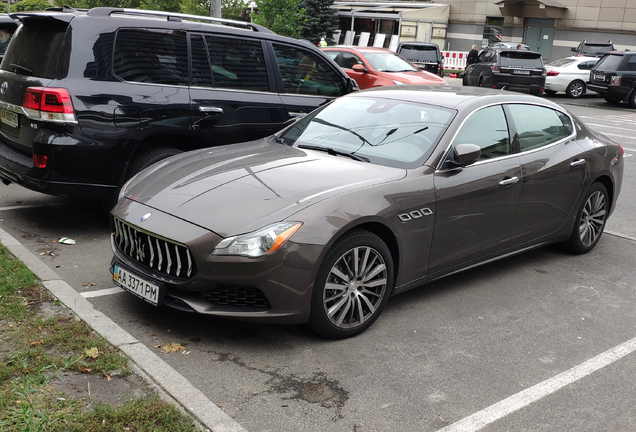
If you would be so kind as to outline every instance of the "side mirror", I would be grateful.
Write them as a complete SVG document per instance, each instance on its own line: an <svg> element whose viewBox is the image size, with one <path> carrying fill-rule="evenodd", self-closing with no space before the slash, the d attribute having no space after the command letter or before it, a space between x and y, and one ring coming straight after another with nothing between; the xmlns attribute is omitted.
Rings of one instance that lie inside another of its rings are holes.
<svg viewBox="0 0 636 432"><path fill-rule="evenodd" d="M471 164L479 160L481 155L481 151L480 147L474 144L465 143L467 144L459 144L454 147L452 160L455 165L460 166L466 166Z"/></svg>
<svg viewBox="0 0 636 432"><path fill-rule="evenodd" d="M572 47L571 50L573 52L577 52L577 48Z"/></svg>
<svg viewBox="0 0 636 432"><path fill-rule="evenodd" d="M347 94L360 90L359 86L356 81L352 78L348 77L347 82Z"/></svg>
<svg viewBox="0 0 636 432"><path fill-rule="evenodd" d="M352 70L356 71L357 72L365 73L368 72L365 66L361 64L357 64L352 66Z"/></svg>

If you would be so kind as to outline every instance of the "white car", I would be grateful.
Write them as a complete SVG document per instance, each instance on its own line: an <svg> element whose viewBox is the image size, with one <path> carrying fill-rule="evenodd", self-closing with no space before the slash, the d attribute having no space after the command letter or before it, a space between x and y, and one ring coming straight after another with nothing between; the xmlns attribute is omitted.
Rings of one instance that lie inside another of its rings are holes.
<svg viewBox="0 0 636 432"><path fill-rule="evenodd" d="M586 92L586 83L589 79L590 71L599 59L595 57L581 57L573 56L553 61L546 65L546 74L545 93L548 95L553 95L559 91L565 92L568 97L577 98Z"/></svg>

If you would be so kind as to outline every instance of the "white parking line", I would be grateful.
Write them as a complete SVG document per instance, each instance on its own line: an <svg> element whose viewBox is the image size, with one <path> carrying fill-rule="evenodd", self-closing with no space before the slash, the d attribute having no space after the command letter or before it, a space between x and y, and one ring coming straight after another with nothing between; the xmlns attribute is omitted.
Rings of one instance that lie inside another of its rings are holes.
<svg viewBox="0 0 636 432"><path fill-rule="evenodd" d="M3 207L0 207L0 211L6 211L24 209L34 208L45 207L61 205L69 204L69 202L62 202L58 203L37 204L27 205L19 205Z"/></svg>
<svg viewBox="0 0 636 432"><path fill-rule="evenodd" d="M613 130L622 130L627 131L636 132L636 130L634 129L617 127L612 125L607 124L605 125L597 124L586 122L585 124L588 126L592 126L605 128L609 128Z"/></svg>
<svg viewBox="0 0 636 432"><path fill-rule="evenodd" d="M636 337L558 375L514 395L438 431L439 432L472 432L477 431L515 411L519 410L544 397L554 393L564 387L575 382L612 363L636 351Z"/></svg>
<svg viewBox="0 0 636 432"><path fill-rule="evenodd" d="M125 292L122 288L116 287L112 288L109 288L95 291L91 291L79 293L85 298L90 298L103 296L115 294L122 292Z"/></svg>

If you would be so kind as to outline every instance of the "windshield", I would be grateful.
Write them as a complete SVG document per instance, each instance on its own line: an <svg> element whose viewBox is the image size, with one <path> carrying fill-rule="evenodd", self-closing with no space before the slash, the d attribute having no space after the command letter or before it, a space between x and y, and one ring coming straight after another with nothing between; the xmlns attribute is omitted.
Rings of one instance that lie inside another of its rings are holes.
<svg viewBox="0 0 636 432"><path fill-rule="evenodd" d="M437 49L435 47L427 46L423 46L403 45L400 50L401 55L406 58L410 61L438 61L439 57Z"/></svg>
<svg viewBox="0 0 636 432"><path fill-rule="evenodd" d="M455 114L456 111L436 106L372 97L350 97L339 99L322 109L315 111L297 122L280 135L285 144L300 146L318 146L367 158L374 164L403 168L413 168L421 166L437 143Z"/></svg>
<svg viewBox="0 0 636 432"><path fill-rule="evenodd" d="M393 53L365 53L364 56L375 70L383 72L396 72L415 71L419 71L419 69L412 65L402 58Z"/></svg>
<svg viewBox="0 0 636 432"><path fill-rule="evenodd" d="M609 51L613 51L614 49L613 45L604 44L600 45L587 44L583 47L582 52L584 54L590 54L592 55L603 54Z"/></svg>

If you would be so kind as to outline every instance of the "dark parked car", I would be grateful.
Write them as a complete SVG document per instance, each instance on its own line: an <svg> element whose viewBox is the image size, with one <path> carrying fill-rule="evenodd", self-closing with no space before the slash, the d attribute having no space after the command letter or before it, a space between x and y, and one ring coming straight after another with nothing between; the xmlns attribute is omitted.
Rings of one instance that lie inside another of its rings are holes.
<svg viewBox="0 0 636 432"><path fill-rule="evenodd" d="M591 70L587 87L588 91L595 91L609 103L618 103L622 101L628 102L632 108L636 108L636 52L611 52L605 54Z"/></svg>
<svg viewBox="0 0 636 432"><path fill-rule="evenodd" d="M536 95L542 94L545 86L546 72L540 53L536 52L514 49L486 48L480 52L476 63L467 66L464 73L463 86L477 86L526 92Z"/></svg>
<svg viewBox="0 0 636 432"><path fill-rule="evenodd" d="M622 147L590 129L555 103L527 95L483 89L445 86L393 86L353 93L313 112L278 134L260 140L177 155L138 174L125 185L112 212L113 281L152 304L222 317L273 323L306 323L318 333L334 338L350 337L363 331L375 321L390 296L453 273L551 243L563 242L571 252L586 253L596 246L621 190L624 163Z"/></svg>
<svg viewBox="0 0 636 432"><path fill-rule="evenodd" d="M533 50L527 45L519 43L507 42L497 42L492 44L488 45L488 48L492 48L494 49L498 48L505 49L519 49L529 51Z"/></svg>
<svg viewBox="0 0 636 432"><path fill-rule="evenodd" d="M433 43L411 42L405 42L399 44L396 52L413 64L419 68L431 73L444 77L444 61L437 44Z"/></svg>
<svg viewBox="0 0 636 432"><path fill-rule="evenodd" d="M606 43L591 43L584 40L575 48L572 46L571 51L576 53L577 56L598 57L602 57L605 53L616 50L611 40Z"/></svg>
<svg viewBox="0 0 636 432"><path fill-rule="evenodd" d="M96 8L86 11L66 9L11 14L23 24L12 40L0 69L0 177L5 183L14 182L39 192L105 201L114 200L122 184L133 174L166 157L183 151L264 137L276 132L294 119L356 88L355 82L318 49L298 40L279 36L264 28L253 24L173 13L109 8ZM301 66L312 70L311 77L301 70Z"/></svg>

